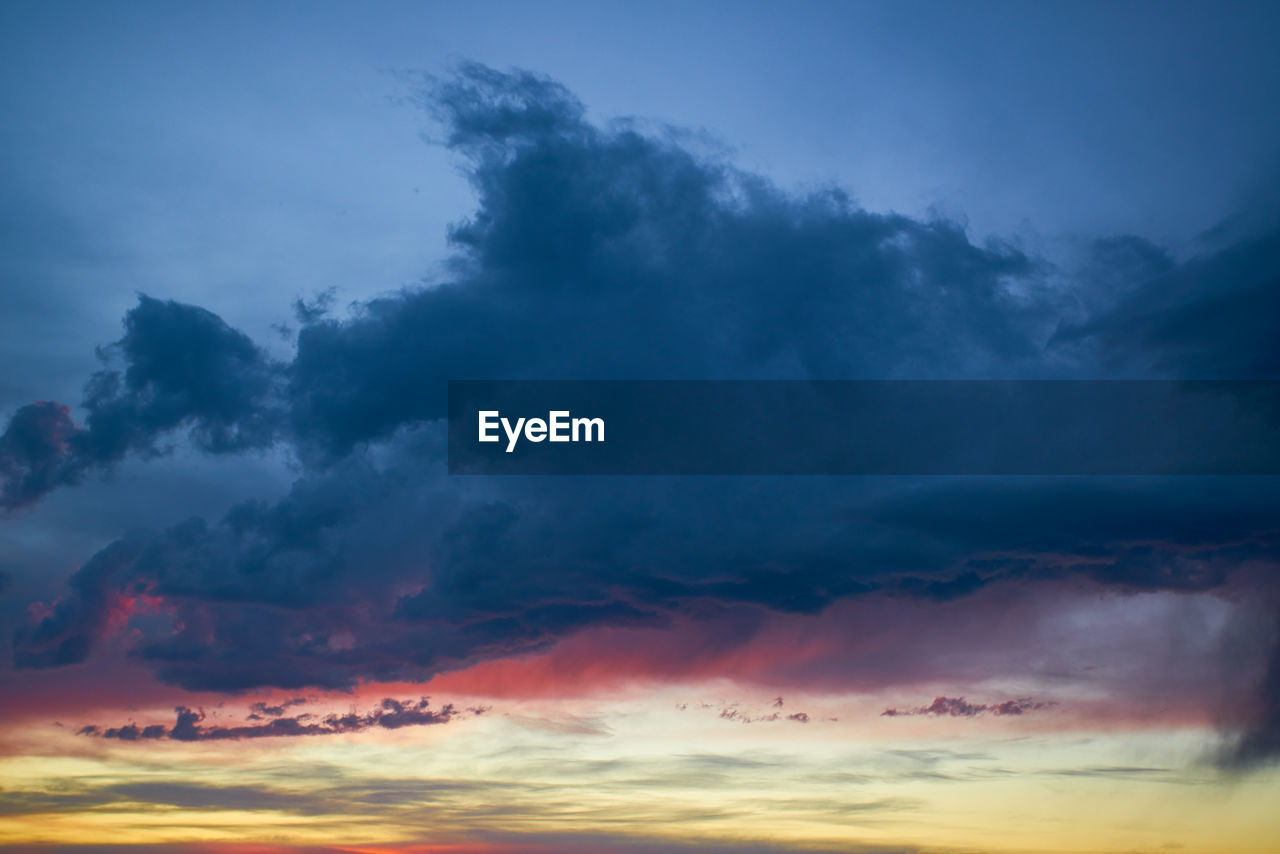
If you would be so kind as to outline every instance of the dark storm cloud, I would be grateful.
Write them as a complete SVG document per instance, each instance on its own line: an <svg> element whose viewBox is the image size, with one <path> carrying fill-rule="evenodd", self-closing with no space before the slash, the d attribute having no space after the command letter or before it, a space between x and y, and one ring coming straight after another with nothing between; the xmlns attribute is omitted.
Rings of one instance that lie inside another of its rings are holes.
<svg viewBox="0 0 1280 854"><path fill-rule="evenodd" d="M107 369L96 374L86 388L84 406L88 414L84 428L74 423L67 407L46 401L19 408L0 439L0 508L13 509L33 502L56 487L77 483L91 470L108 468L130 453L156 454L158 440L176 429L187 428L194 445L213 454L269 445L273 438L277 416L271 393L277 370L244 334L231 328L213 313L197 307L140 296L138 305L125 315L125 336L103 353L123 359L125 371Z"/></svg>
<svg viewBox="0 0 1280 854"><path fill-rule="evenodd" d="M1035 264L1011 246L973 246L956 223L866 213L835 189L800 198L785 195L758 178L699 157L670 140L643 135L624 126L605 131L586 122L581 105L564 88L528 74L507 75L469 65L458 78L433 87L429 99L447 126L449 144L467 159L480 211L453 229L455 281L370 302L352 321L316 321L302 330L291 375L294 427L301 438L339 455L361 442L385 437L404 424L441 416L445 379L460 377L826 377L940 370L959 364L988 364L1029 357L1037 350L1036 312L1010 293L1006 283L1017 276L1030 285Z"/></svg>
<svg viewBox="0 0 1280 854"><path fill-rule="evenodd" d="M837 188L795 196L666 135L591 124L571 92L544 78L468 65L422 95L444 124L446 144L462 157L478 198L477 212L450 232L455 249L447 280L359 304L345 317L330 316L328 298L298 305L297 356L276 365L244 335L203 309L141 297L111 355L124 365L98 374L87 386L83 427L56 403L18 409L0 443L5 506L18 507L133 453L153 454L179 432L213 454L285 442L301 461L302 475L282 500L241 502L218 521L193 519L158 533L130 535L102 550L73 575L67 595L16 632L14 661L20 667L50 667L85 660L98 639L155 599L164 610L136 619L132 653L166 682L192 689L234 691L261 686L346 688L361 680L420 678L481 660L536 650L587 626L661 624L735 604L812 614L841 598L876 591L940 600L963 596L992 583L1077 574L1122 590L1214 590L1244 561L1274 561L1278 497L1268 482L969 481L873 483L826 479L449 479L443 476L441 424L448 378L802 378L1089 375L1112 363L1118 372L1229 370L1256 377L1274 363L1268 283L1276 242L1271 236L1187 265L1135 237L1100 242L1091 275L1124 293L1085 319L1069 314L1080 301L1044 285L1041 265L1011 244L974 245L958 223L865 212ZM209 733L187 709L169 737ZM260 727L322 727L280 715ZM1228 280L1211 312L1210 281ZM379 727L407 712L384 709ZM1213 322L1187 329L1199 311Z"/></svg>
<svg viewBox="0 0 1280 854"><path fill-rule="evenodd" d="M122 598L122 579L143 547L143 537L136 535L118 540L97 553L72 576L68 595L55 604L51 611L32 624L18 628L14 638L14 664L18 667L51 667L82 661L88 656L94 643L107 629L113 610Z"/></svg>
<svg viewBox="0 0 1280 854"><path fill-rule="evenodd" d="M349 321L325 319L332 295L294 305L302 330L285 400L298 440L335 455L443 413L444 380L453 377L820 377L949 371L957 366L1002 364L1035 356L1049 318L1042 307L1007 288L1011 278L1030 288L1036 266L1025 254L1007 245L974 246L955 222L874 214L858 208L837 188L794 199L758 178L696 155L675 142L622 127L605 131L585 121L582 106L562 86L528 74L506 74L466 65L456 79L432 86L428 100L447 126L449 146L468 159L481 210L453 230L455 280L369 302ZM128 368L100 373L86 389L87 428L76 428L63 409L20 410L5 437L5 503L18 507L132 451L153 452L157 437L183 426L205 450L226 451L267 444L275 433L275 368L246 337L203 309L143 297L126 318L126 336L116 345Z"/></svg>
<svg viewBox="0 0 1280 854"><path fill-rule="evenodd" d="M78 432L67 407L53 402L42 401L21 407L12 417L0 440L0 506L9 509L33 502L57 486L76 482L83 476L83 467L75 460L70 460L70 441Z"/></svg>
<svg viewBox="0 0 1280 854"><path fill-rule="evenodd" d="M1107 313L1079 325L1064 325L1054 340L1061 342L1093 340L1109 363L1132 370L1155 370L1183 378L1280 378L1280 245L1280 231L1273 230L1176 267L1155 247L1132 239L1104 244L1100 249L1109 268L1142 283L1128 293Z"/></svg>

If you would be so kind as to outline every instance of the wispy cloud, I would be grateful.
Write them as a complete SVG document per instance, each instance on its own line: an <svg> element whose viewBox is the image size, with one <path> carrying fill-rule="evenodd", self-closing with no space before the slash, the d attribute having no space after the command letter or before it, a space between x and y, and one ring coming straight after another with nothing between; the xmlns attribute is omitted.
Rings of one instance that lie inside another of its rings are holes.
<svg viewBox="0 0 1280 854"><path fill-rule="evenodd" d="M206 725L206 712L182 706L175 707L176 719L172 726L152 725L141 727L132 723L117 727L103 728L97 725L86 725L78 730L79 735L124 741L140 741L164 739L187 742L232 740L277 737L316 736L357 732L372 728L392 729L449 723L461 714L451 703L436 710L431 709L428 698L423 697L416 700L383 699L376 708L366 713L330 714L318 719L313 714L283 715L287 707L305 704L306 699L296 698L274 707L255 702L247 719L254 722L241 725ZM479 715L488 710L483 707L468 709L466 714ZM272 718L262 723L264 714Z"/></svg>
<svg viewBox="0 0 1280 854"><path fill-rule="evenodd" d="M888 717L923 716L948 717L976 717L982 715L1007 716L1018 716L1031 712L1040 711L1056 705L1051 701L1036 701L1030 698L1018 698L995 703L971 703L962 697L937 696L929 705L906 709L888 708L881 712L881 716Z"/></svg>

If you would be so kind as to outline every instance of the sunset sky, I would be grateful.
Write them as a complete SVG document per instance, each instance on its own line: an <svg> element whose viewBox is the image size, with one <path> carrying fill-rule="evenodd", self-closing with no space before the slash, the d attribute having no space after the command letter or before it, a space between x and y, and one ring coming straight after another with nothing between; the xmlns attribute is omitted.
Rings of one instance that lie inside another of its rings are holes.
<svg viewBox="0 0 1280 854"><path fill-rule="evenodd" d="M250 3L7 3L0 20L0 847L17 851L753 854L781 851L1263 854L1280 834L1280 484L1275 476L460 476L447 473L445 387L450 379L1280 380L1280 8L1272 3Z"/></svg>

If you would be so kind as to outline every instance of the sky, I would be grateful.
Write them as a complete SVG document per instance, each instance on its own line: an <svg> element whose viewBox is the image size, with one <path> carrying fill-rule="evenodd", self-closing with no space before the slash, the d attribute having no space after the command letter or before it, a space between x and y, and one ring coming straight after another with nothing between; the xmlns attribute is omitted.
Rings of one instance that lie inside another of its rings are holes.
<svg viewBox="0 0 1280 854"><path fill-rule="evenodd" d="M0 10L0 845L17 851L402 852L1265 852L1280 832L1280 493L1274 477L458 477L445 466L445 386L449 379L1280 379L1280 65L1280 8L1268 3L330 3L50 3Z"/></svg>

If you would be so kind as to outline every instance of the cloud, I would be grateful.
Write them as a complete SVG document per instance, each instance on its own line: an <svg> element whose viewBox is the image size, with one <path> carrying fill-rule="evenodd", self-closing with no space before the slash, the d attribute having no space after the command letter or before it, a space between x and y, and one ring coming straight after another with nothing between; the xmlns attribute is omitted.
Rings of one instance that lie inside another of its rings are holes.
<svg viewBox="0 0 1280 854"><path fill-rule="evenodd" d="M30 504L58 485L77 482L84 473L77 461L67 459L71 456L71 441L78 431L67 407L53 402L40 401L22 407L13 415L0 439L0 507L8 509Z"/></svg>
<svg viewBox="0 0 1280 854"><path fill-rule="evenodd" d="M132 452L153 453L159 437L184 427L202 450L225 452L271 444L286 413L296 442L338 456L443 413L444 379L462 376L824 377L938 370L1032 357L1038 349L1036 315L1047 324L1044 308L1009 289L1032 287L1037 265L1009 244L973 245L956 223L868 213L835 188L795 199L757 177L694 154L673 140L589 124L581 104L559 84L525 72L506 74L468 63L451 80L430 82L422 96L446 126L448 145L467 159L481 210L451 231L454 279L365 303L347 321L327 317L331 296L295 306L302 327L293 364L275 365L246 336L203 308L143 296L125 318L125 336L107 351L122 358L125 369L100 371L85 389L86 427L74 425L66 408L45 402L18 410L1 443L6 507L22 506Z"/></svg>
<svg viewBox="0 0 1280 854"><path fill-rule="evenodd" d="M836 376L988 363L1033 355L1037 345L1008 282L1033 286L1036 264L1010 245L974 246L955 223L868 213L835 189L797 198L667 138L590 124L565 88L538 76L464 65L454 79L431 83L424 95L445 123L450 146L466 159L480 200L478 213L454 229L453 279L365 303L343 320L303 304L296 356L289 365L274 365L245 336L205 310L144 297L126 318L126 335L114 348L127 367L97 375L86 390L87 427L73 425L67 410L39 410L62 441L35 442L37 453L11 455L14 506L133 452L153 453L161 436L185 428L199 447L217 453L287 440L309 467L289 495L276 505L245 501L215 525L198 519L111 547L77 573L72 594L16 637L19 666L50 667L85 659L126 596L145 592L175 611L175 633L145 638L136 650L167 682L229 691L257 685L347 687L360 678L422 677L473 659L536 649L586 625L662 622L675 603L709 597L758 602L808 613L867 585L859 579L825 579L822 565L796 575L785 552L808 548L798 530L785 533L768 558L740 565L736 547L689 528L683 555L637 554L619 566L610 541L652 549L646 529L671 526L677 509L660 493L604 494L598 513L590 496L552 484L470 499L434 474L439 447L420 429L443 415L444 379L455 376ZM392 621L392 631L366 636L371 608ZM374 443L386 448L391 462L381 466L365 451ZM390 591L417 581L421 592L391 598ZM422 577L418 555L432 557L429 584ZM24 410L11 426L15 438L30 418Z"/></svg>
<svg viewBox="0 0 1280 854"><path fill-rule="evenodd" d="M432 709L426 697L411 701L386 698L368 713L329 714L318 720L312 715L284 716L281 707L268 722L229 726L211 726L205 724L206 716L203 711L181 706L175 708L176 719L172 727L151 725L141 728L134 724L104 729L96 725L88 725L77 730L79 735L125 741L167 739L185 742L238 740L273 737L314 736L359 732L371 728L398 729L406 727L449 723L461 714L450 703L437 710ZM469 709L472 715L482 715L487 709ZM262 720L259 714L249 714L249 720ZM263 703L256 703L252 708L257 709ZM298 705L295 700L287 705Z"/></svg>
<svg viewBox="0 0 1280 854"><path fill-rule="evenodd" d="M118 540L97 553L73 575L70 582L71 592L38 621L18 628L14 637L14 664L18 667L52 667L81 661L87 658L93 645L108 629L113 615L124 598L119 576L130 567L142 549L142 538L135 536Z"/></svg>
<svg viewBox="0 0 1280 854"><path fill-rule="evenodd" d="M125 336L103 352L123 359L125 371L108 369L96 373L85 389L84 409L89 413L84 427L75 424L67 407L44 401L24 406L14 414L0 440L0 509L13 509L33 503L54 488L77 483L91 470L108 468L130 453L158 454L157 441L170 432L186 427L195 446L210 453L224 453L269 445L273 441L278 414L271 396L279 371L249 338L203 308L141 296L137 305L124 316Z"/></svg>
<svg viewBox="0 0 1280 854"><path fill-rule="evenodd" d="M1220 250L1176 266L1157 247L1131 238L1122 243L1114 240L1099 247L1108 266L1130 282L1137 282L1108 310L1081 322L1064 324L1053 338L1056 344L1087 341L1097 346L1106 363L1129 372L1148 373L1153 371L1182 378L1280 378L1280 353L1273 343L1280 335L1280 231L1273 230L1251 236Z"/></svg>
<svg viewBox="0 0 1280 854"><path fill-rule="evenodd" d="M253 714L264 716L277 717L282 716L286 710L291 707L306 704L307 700L301 697L294 697L286 700L277 705L268 705L264 702L256 702L250 707Z"/></svg>
<svg viewBox="0 0 1280 854"><path fill-rule="evenodd" d="M98 786L69 786L50 791L6 791L0 814L17 816L75 812L102 807L124 807L129 804L178 807L186 809L254 811L276 811L309 815L323 814L328 806L318 797L294 791L279 791L268 786L246 785L217 785L173 779L156 781L121 782ZM103 851L103 846L86 847L66 846L65 850ZM136 846L121 846L118 850L138 850ZM164 850L179 850L170 845L166 845Z"/></svg>
<svg viewBox="0 0 1280 854"><path fill-rule="evenodd" d="M152 456L184 438L211 455L280 445L299 462L298 481L275 503L248 498L217 519L193 518L160 531L128 533L83 563L59 597L14 633L14 665L44 669L85 661L104 637L127 623L129 654L167 683L195 690L350 688L363 682L426 679L481 662L538 652L592 627L665 627L744 608L813 616L843 600L874 594L940 603L996 586L1076 577L1118 591L1223 590L1241 565L1275 562L1278 495L1258 479L1143 482L1058 480L842 481L831 479L449 479L442 464L445 381L451 378L805 378L1143 375L1155 371L1264 376L1273 364L1268 290L1277 237L1267 234L1210 257L1180 264L1158 247L1128 236L1101 242L1090 262L1122 297L1083 299L1048 285L1047 266L1011 242L973 242L957 222L866 212L837 187L796 195L688 145L678 134L641 132L633 122L594 125L572 93L546 77L463 64L451 78L425 82L420 99L437 115L476 192L477 210L449 232L454 251L443 278L331 313L328 298L297 306L296 354L282 363L206 309L141 295L103 369L87 383L80 422L69 407L42 401L17 409L0 440L0 506L15 510L133 455ZM321 727L263 709L254 727ZM746 622L716 642L730 649L752 636ZM171 732L194 733L201 722L181 717Z"/></svg>
<svg viewBox="0 0 1280 854"><path fill-rule="evenodd" d="M997 716L1019 716L1029 712L1039 711L1052 707L1056 703L1045 701L1035 701L1030 698L1019 698L991 704L971 704L962 697L937 696L929 705L903 710L892 708L885 709L880 715L887 717L922 716L971 718L987 714Z"/></svg>
<svg viewBox="0 0 1280 854"><path fill-rule="evenodd" d="M704 701L697 704L695 708L716 712L718 719L746 724L761 723L772 723L782 721L791 721L799 723L808 723L811 717L804 712L788 714L778 711L783 705L781 697L776 697L764 706L764 710L754 712L741 700L730 702L713 703ZM686 702L676 704L676 710L687 711L691 705Z"/></svg>
<svg viewBox="0 0 1280 854"><path fill-rule="evenodd" d="M129 724L124 726L104 729L100 734L102 738L126 741L151 740L158 739L165 735L165 728L160 725L153 725L141 728L134 724ZM80 734L91 735L99 734L96 727L85 727L80 730Z"/></svg>

